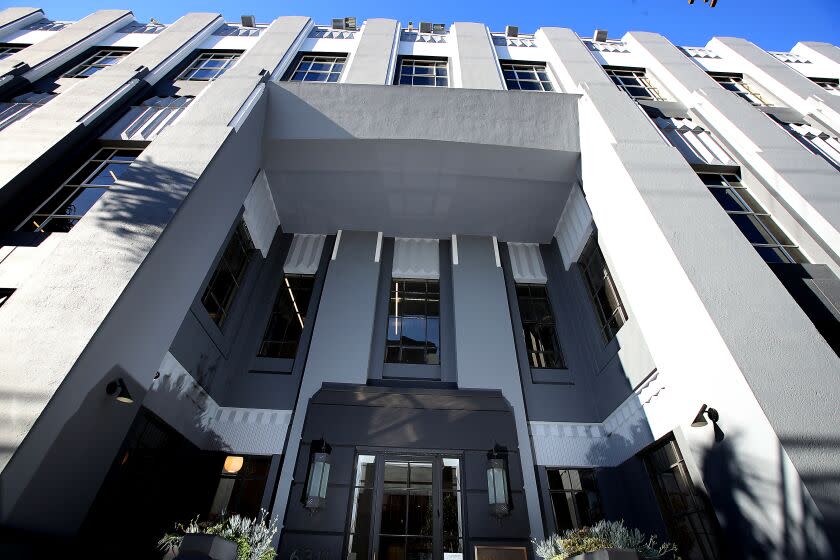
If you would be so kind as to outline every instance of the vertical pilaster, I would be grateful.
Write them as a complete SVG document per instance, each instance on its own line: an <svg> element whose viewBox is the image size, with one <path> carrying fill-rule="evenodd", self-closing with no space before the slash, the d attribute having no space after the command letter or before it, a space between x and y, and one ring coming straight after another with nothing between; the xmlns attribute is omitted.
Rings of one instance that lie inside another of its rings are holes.
<svg viewBox="0 0 840 560"><path fill-rule="evenodd" d="M454 86L470 89L504 90L505 86L489 31L483 23L457 22L450 28L450 36L454 38L457 49L457 55L453 68L456 80L460 75L460 83L455 81Z"/></svg>
<svg viewBox="0 0 840 560"><path fill-rule="evenodd" d="M308 356L291 425L272 512L283 525L309 401L325 381L363 385L367 383L375 314L378 282L381 263L375 260L378 233L372 232L339 231L319 304Z"/></svg>
<svg viewBox="0 0 840 560"><path fill-rule="evenodd" d="M11 7L4 10L0 11L0 40L5 40L5 37L24 27L33 23L43 18L44 14L42 10L37 8L19 7Z"/></svg>
<svg viewBox="0 0 840 560"><path fill-rule="evenodd" d="M453 264L452 275L458 384L460 388L500 389L512 408L515 420L531 536L539 539L543 538L543 527L527 418L513 336L504 277L497 252L496 239L489 237L458 236L453 248L453 254L457 254L457 264Z"/></svg>
<svg viewBox="0 0 840 560"><path fill-rule="evenodd" d="M0 466L0 524L54 534L72 534L78 529L168 348L243 203L261 163L261 145L266 106L261 81L274 70L310 24L307 17L284 17L274 21L250 50L194 102L180 120L155 140L119 180L68 234L35 274L17 290L0 315L0 355L0 395L10 416L0 427ZM109 380L123 378L136 404L121 404L104 393ZM60 497L61 506L44 508Z"/></svg>
<svg viewBox="0 0 840 560"><path fill-rule="evenodd" d="M345 82L359 84L385 85L390 83L397 52L400 30L399 21L390 19L373 18L366 21L359 36L359 44L350 61Z"/></svg>
<svg viewBox="0 0 840 560"><path fill-rule="evenodd" d="M782 101L805 116L809 116L831 128L836 134L840 134L840 97L831 94L809 79L772 55L745 39L729 37L716 37L709 42L708 47L727 59L736 62L746 75L755 80Z"/></svg>
<svg viewBox="0 0 840 560"><path fill-rule="evenodd" d="M811 153L777 124L755 107L723 88L665 38L655 33L632 32L625 37L627 44L646 59L648 66L655 75L678 100L694 111L735 151L741 162L752 168L754 173L767 179L768 188L835 259L840 259L840 198L836 197L837 171L823 159Z"/></svg>
<svg viewBox="0 0 840 560"><path fill-rule="evenodd" d="M668 381L661 408L646 419L655 438L674 431L686 434L685 454L698 484L704 484L714 499L731 491L732 480L723 481L715 471L723 453L729 469L735 466L746 491L756 499L754 505L738 511L754 529L769 535L782 535L787 528L808 524L814 500L824 508L816 534L804 529L787 542L772 540L776 558L805 555L803 542L824 542L834 520L829 517L837 487L820 482L827 473L825 465L840 460L828 426L837 410L832 401L840 397L840 384L826 371L838 371L840 361L680 155L658 137L653 126L627 95L615 88L573 31L545 27L537 32L538 43L554 50L553 60L565 90L582 93L580 120L582 161L582 182L608 266L625 293L658 370ZM711 431L690 427L695 411L705 402L721 411L719 427L730 441L721 448ZM742 114L736 96L720 88L733 101L710 92L708 97L735 113ZM670 57L677 71L698 79L697 91L707 92L696 71ZM818 442L822 461L797 443L805 438ZM729 519L730 502L713 499L716 510ZM669 66L663 62L652 68L658 78ZM830 558L830 550L821 548L822 557ZM639 447L639 442L627 440L626 445ZM672 91L680 84L664 84Z"/></svg>

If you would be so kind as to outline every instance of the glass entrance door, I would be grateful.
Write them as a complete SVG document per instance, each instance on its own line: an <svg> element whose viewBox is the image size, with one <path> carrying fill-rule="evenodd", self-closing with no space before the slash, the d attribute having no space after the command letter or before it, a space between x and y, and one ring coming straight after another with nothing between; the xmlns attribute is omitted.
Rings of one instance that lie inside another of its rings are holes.
<svg viewBox="0 0 840 560"><path fill-rule="evenodd" d="M456 560L463 555L463 516L460 459L451 456L435 455L359 455L357 459L353 499L349 525L346 559L351 560L443 560Z"/></svg>

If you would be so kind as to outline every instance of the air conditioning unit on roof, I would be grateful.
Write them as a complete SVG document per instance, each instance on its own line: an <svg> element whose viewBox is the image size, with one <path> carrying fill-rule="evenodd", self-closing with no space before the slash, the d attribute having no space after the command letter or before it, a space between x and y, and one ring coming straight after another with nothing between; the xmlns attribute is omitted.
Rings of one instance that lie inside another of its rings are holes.
<svg viewBox="0 0 840 560"><path fill-rule="evenodd" d="M436 24L432 24L432 33L445 33L446 29L446 25L443 23L434 23Z"/></svg>
<svg viewBox="0 0 840 560"><path fill-rule="evenodd" d="M518 35L518 26L511 26L509 25L505 27L505 36L508 37L517 37Z"/></svg>
<svg viewBox="0 0 840 560"><path fill-rule="evenodd" d="M344 18L340 18L332 19L332 28L339 30L347 30L354 31L357 29L356 24L356 17L346 17Z"/></svg>
<svg viewBox="0 0 840 560"><path fill-rule="evenodd" d="M425 22L421 21L419 25L419 29L421 33L432 33L432 23L430 22Z"/></svg>

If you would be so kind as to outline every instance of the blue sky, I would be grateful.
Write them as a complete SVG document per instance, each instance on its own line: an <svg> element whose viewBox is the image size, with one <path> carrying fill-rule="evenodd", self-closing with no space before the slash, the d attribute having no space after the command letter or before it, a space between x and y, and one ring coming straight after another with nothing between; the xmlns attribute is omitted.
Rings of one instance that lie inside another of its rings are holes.
<svg viewBox="0 0 840 560"><path fill-rule="evenodd" d="M532 0L507 3L469 0L427 0L422 2L362 0L340 3L317 0L224 0L44 0L16 3L11 5L36 5L43 8L51 19L75 20L98 8L131 8L139 20L146 21L151 17L163 22L171 22L187 11L212 11L222 13L228 21L238 21L240 14L254 14L259 22L267 22L279 15L310 15L319 23L328 23L332 17L355 16L360 20L372 17L395 18L404 23L426 21L450 23L456 21L481 21L500 32L506 24L519 25L521 33L530 33L540 26L570 27L582 35L590 35L595 28L608 29L611 37L618 37L630 30L658 31L679 45L702 46L714 35L744 37L769 50L787 51L799 40L824 41L840 45L840 0L719 0L714 10L700 0L691 5L684 0Z"/></svg>

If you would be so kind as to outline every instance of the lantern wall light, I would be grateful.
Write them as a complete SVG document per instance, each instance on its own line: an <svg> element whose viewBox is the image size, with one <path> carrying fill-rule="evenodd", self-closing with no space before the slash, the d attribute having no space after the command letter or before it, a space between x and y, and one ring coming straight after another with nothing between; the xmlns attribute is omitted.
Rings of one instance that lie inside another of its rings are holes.
<svg viewBox="0 0 840 560"><path fill-rule="evenodd" d="M304 492L302 499L304 507L309 510L314 512L324 508L326 504L326 495L330 471L330 461L331 446L323 439L312 441L307 479Z"/></svg>
<svg viewBox="0 0 840 560"><path fill-rule="evenodd" d="M510 512L510 507L506 450L497 444L488 452L487 475L489 505L491 513L498 518L506 517Z"/></svg>

